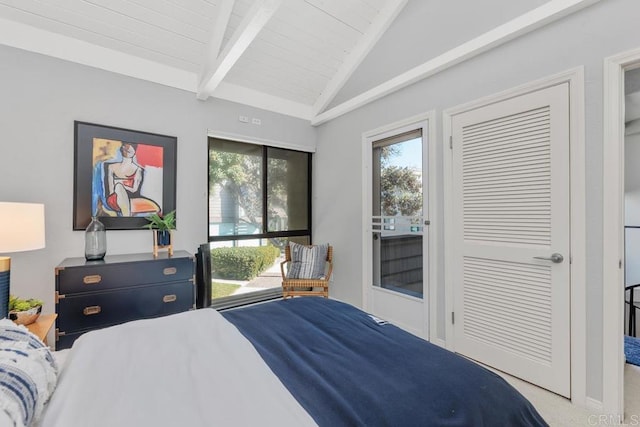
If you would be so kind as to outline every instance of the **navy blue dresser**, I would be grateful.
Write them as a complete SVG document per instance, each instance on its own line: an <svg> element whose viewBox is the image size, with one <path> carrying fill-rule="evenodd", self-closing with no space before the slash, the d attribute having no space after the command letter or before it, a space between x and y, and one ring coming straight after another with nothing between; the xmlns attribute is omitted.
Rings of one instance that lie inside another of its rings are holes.
<svg viewBox="0 0 640 427"><path fill-rule="evenodd" d="M55 268L56 292L56 350L69 348L80 335L89 331L133 320L157 317L189 310L195 308L194 257L185 251L177 251L170 257L164 252L154 259L153 254L132 254L107 256L103 261L87 261L83 258L67 258Z"/></svg>

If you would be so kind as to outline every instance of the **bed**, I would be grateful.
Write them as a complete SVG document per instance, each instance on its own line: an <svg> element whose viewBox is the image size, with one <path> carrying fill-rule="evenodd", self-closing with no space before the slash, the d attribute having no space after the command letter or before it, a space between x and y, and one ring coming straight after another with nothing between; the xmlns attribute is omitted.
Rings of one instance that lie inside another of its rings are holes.
<svg viewBox="0 0 640 427"><path fill-rule="evenodd" d="M202 309L156 319L141 320L87 333L76 340L58 377L57 386L37 423L42 427L109 426L342 426L546 426L545 421L525 398L499 376L475 363L416 337L386 322L347 304L322 298L296 298L285 301L276 301L219 313L212 309Z"/></svg>

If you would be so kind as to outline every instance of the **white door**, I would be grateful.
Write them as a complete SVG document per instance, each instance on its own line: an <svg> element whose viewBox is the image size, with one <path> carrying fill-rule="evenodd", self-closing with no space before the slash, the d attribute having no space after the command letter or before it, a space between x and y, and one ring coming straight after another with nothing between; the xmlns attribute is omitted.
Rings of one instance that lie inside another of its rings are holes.
<svg viewBox="0 0 640 427"><path fill-rule="evenodd" d="M424 226L428 218L428 169L427 146L426 123L417 123L373 136L367 141L371 156L371 222L369 235L371 280L368 286L367 310L421 337L428 339L428 319L425 302L428 279L428 227Z"/></svg>
<svg viewBox="0 0 640 427"><path fill-rule="evenodd" d="M483 363L564 396L570 397L570 248L569 224L569 84L564 83L452 116L453 249L454 329L455 351Z"/></svg>

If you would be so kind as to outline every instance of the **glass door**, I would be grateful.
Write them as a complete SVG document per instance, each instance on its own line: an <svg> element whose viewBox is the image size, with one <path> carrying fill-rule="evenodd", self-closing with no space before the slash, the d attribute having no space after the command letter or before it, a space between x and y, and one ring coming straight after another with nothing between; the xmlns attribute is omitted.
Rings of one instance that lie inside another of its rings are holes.
<svg viewBox="0 0 640 427"><path fill-rule="evenodd" d="M423 243L424 234L423 201L423 146L422 129L412 131L373 142L372 211L373 286L417 298L422 299L424 294Z"/></svg>
<svg viewBox="0 0 640 427"><path fill-rule="evenodd" d="M209 213L208 217L212 283L211 293L213 307L224 308L278 297L282 295L280 263L284 258L284 248L291 241L302 244L310 244L311 234L311 153L221 139L211 137L209 141Z"/></svg>

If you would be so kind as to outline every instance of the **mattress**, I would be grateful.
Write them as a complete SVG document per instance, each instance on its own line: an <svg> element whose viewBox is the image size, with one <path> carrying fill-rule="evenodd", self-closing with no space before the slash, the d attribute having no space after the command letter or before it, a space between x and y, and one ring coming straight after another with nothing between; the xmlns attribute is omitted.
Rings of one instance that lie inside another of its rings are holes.
<svg viewBox="0 0 640 427"><path fill-rule="evenodd" d="M402 426L407 425L442 426L546 426L545 422L529 402L499 376L462 357L427 342L347 304L321 298L294 298L219 313L212 309L202 309L154 319L140 320L87 333L79 338L67 355L56 389L38 424L45 427L180 426L360 426Z"/></svg>
<svg viewBox="0 0 640 427"><path fill-rule="evenodd" d="M75 342L67 358L56 389L38 425L45 427L90 427L235 426L306 426L316 424L272 372L249 342L214 309L202 309L154 319L141 320L86 333Z"/></svg>

